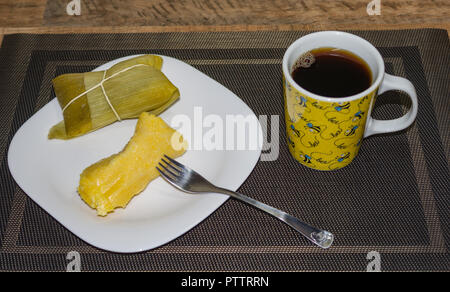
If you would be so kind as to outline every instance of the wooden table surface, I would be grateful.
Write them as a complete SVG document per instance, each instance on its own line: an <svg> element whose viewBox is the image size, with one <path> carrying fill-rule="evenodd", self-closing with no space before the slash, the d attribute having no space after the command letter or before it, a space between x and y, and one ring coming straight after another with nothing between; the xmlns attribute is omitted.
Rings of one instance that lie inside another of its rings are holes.
<svg viewBox="0 0 450 292"><path fill-rule="evenodd" d="M365 29L441 28L450 31L450 0L271 0L119 0L0 0L0 41L4 34L19 33L75 33L104 32L150 32L173 31L209 31L282 30ZM66 7L71 1L80 2L81 16L71 16L67 14ZM368 15L366 6L373 1L379 1L382 15Z"/></svg>

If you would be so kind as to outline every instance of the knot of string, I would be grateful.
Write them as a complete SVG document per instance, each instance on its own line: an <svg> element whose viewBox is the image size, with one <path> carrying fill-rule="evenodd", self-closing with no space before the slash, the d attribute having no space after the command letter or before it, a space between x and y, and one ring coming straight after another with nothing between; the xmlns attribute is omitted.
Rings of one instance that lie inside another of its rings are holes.
<svg viewBox="0 0 450 292"><path fill-rule="evenodd" d="M64 107L62 110L63 114L67 108L74 102L83 96L96 89L100 87L102 90L104 96L109 106L113 112L119 122L121 119L115 108L113 106L110 100L104 87L104 82L105 82L115 77L120 74L130 70L136 67L143 66L148 66L144 64L137 64L123 69L117 72L106 78L107 70L104 71L102 81L77 96L69 101Z"/></svg>

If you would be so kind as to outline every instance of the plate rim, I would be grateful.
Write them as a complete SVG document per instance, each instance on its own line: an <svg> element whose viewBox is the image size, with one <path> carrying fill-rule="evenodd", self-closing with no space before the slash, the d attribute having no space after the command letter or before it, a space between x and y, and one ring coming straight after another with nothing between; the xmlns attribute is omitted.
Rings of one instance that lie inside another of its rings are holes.
<svg viewBox="0 0 450 292"><path fill-rule="evenodd" d="M21 133L21 130L37 116L39 112L43 110L56 100L56 96L24 122L16 132L11 140L8 149L8 167L13 178L16 183L30 199L31 199L43 210L66 229L87 244L99 249L106 251L118 253L136 253L155 249L171 242L191 230L210 216L230 198L224 195L214 197L215 202L215 206L208 211L206 215L197 220L185 228L181 228L182 232L168 240L161 240L157 243L150 246L144 243L143 245L135 244L129 247L128 246L119 248L90 239L72 225L68 226L67 222L64 222L64 218L58 218L47 209L52 209L41 200L37 199L39 195L31 194L34 190L28 190L29 188L24 181L20 179L20 174L16 168L13 159L16 141L16 137ZM254 111L238 96L228 88L209 76L187 63L183 61L173 57L163 55L153 54L161 57L164 59L171 59L174 61L181 62L197 71L198 73L207 77L208 81L212 81L222 87L230 91L232 97L236 98L241 104L243 108L256 118L259 132L258 146L254 158L250 163L250 170L240 183L237 183L238 187L233 187L232 190L235 191L246 181L256 166L261 156L263 145L263 134L262 127ZM115 64L125 60L144 55L145 54L136 54L118 58L107 62L95 68L91 71L99 71L109 68Z"/></svg>

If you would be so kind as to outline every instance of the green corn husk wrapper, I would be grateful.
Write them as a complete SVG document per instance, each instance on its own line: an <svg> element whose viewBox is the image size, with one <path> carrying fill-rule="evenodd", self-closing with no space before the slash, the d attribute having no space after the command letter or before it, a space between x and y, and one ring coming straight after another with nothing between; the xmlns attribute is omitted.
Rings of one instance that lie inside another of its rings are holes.
<svg viewBox="0 0 450 292"><path fill-rule="evenodd" d="M144 55L118 63L106 71L106 78L129 67L139 64L147 65L135 67L119 74L103 83L108 98L121 119L137 118L143 111L158 115L173 104L180 96L179 91L160 70L162 66L162 58L154 55ZM63 114L64 120L52 127L48 135L48 139L69 139L83 135L113 123L118 120L107 101L102 89L98 87L74 101L66 109ZM103 79L104 71L68 74L56 77L53 81L53 86L59 103L62 109L74 98L100 83Z"/></svg>

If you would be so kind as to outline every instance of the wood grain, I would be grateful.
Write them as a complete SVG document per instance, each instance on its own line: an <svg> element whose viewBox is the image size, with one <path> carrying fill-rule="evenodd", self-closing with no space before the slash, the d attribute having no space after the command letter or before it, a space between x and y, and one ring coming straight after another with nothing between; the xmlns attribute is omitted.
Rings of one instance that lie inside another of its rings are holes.
<svg viewBox="0 0 450 292"><path fill-rule="evenodd" d="M44 20L44 16L47 0L0 0L0 27L17 26L38 26L43 25Z"/></svg>
<svg viewBox="0 0 450 292"><path fill-rule="evenodd" d="M0 42L4 34L21 33L100 33L153 32L176 31L245 31L268 30L366 30L424 28L443 28L450 32L450 0L381 0L381 16L371 16L367 14L366 8L370 0L202 0L81 0L81 16L69 16L66 12L66 6L72 0L0 0Z"/></svg>
<svg viewBox="0 0 450 292"><path fill-rule="evenodd" d="M446 0L381 0L381 16L368 16L366 8L370 0L222 0L81 0L81 16L69 16L66 12L66 7L70 0L0 0L0 27L75 26L159 26L262 25L283 25L287 24L298 25L357 25L361 24L372 25L407 24L437 24L450 21L450 2Z"/></svg>
<svg viewBox="0 0 450 292"><path fill-rule="evenodd" d="M240 25L245 24L260 25L283 24L343 24L368 23L372 24L405 23L438 23L450 20L450 5L448 0L381 0L382 14L378 16L369 16L366 11L369 0L331 0L326 1L308 0L207 0L185 0L181 1L167 0L127 0L83 0L81 17L69 17L65 12L67 0L48 1L44 17L44 25L95 26L142 26L195 25Z"/></svg>

